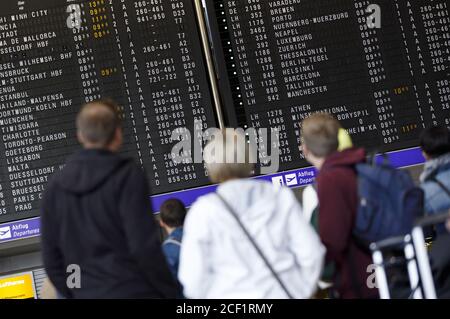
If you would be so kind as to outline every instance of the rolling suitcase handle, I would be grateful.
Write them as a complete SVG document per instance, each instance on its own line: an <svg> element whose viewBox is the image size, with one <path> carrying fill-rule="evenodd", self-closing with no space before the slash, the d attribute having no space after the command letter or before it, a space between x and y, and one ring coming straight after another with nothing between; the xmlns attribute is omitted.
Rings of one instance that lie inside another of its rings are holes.
<svg viewBox="0 0 450 319"><path fill-rule="evenodd" d="M416 252L418 265L424 293L426 299L437 299L435 287L429 259L427 250L426 249L425 240L423 231L423 227L430 226L444 222L450 218L450 212L445 212L447 213L432 216L421 219L412 230L412 236L414 247Z"/></svg>
<svg viewBox="0 0 450 319"><path fill-rule="evenodd" d="M388 280L385 269L386 262L384 260L383 254L382 250L395 247L403 248L412 294L411 294L414 299L422 299L423 297L421 290L419 289L419 278L418 267L415 258L415 254L411 236L407 234L406 236L390 238L371 245L372 255L373 261L376 266L375 273L380 296L381 299L390 299L391 297Z"/></svg>
<svg viewBox="0 0 450 319"><path fill-rule="evenodd" d="M376 267L375 270L376 280L378 287L380 298L381 299L390 299L390 294L388 282L385 270L383 265L384 261L382 252L374 247L372 254L372 258L374 263Z"/></svg>
<svg viewBox="0 0 450 319"><path fill-rule="evenodd" d="M420 278L418 266L416 259L416 255L411 235L406 235L404 241L405 239L405 244L404 251L407 262L407 269L409 277L412 294L413 299L423 299L423 295L420 286Z"/></svg>
<svg viewBox="0 0 450 319"><path fill-rule="evenodd" d="M372 243L370 246L372 253L372 259L376 267L375 270L376 280L380 296L380 299L389 299L391 298L388 280L384 266L385 266L385 263L382 251L384 249L392 246L401 244L403 241L403 237L397 237L391 238L376 243Z"/></svg>

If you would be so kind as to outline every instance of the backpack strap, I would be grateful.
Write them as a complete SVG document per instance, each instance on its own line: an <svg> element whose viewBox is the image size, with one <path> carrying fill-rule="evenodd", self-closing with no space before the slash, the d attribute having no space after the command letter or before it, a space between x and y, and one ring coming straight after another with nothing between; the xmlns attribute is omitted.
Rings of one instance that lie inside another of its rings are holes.
<svg viewBox="0 0 450 319"><path fill-rule="evenodd" d="M289 299L293 299L293 295L289 291L266 257L249 232L242 222L237 214L224 198L218 193L216 193L217 196L222 203L225 207L228 212L232 215L248 239L259 255L278 283Z"/></svg>
<svg viewBox="0 0 450 319"><path fill-rule="evenodd" d="M165 240L163 244L165 245L168 244L173 244L177 246L181 246L181 242L173 238L167 238L169 239Z"/></svg>
<svg viewBox="0 0 450 319"><path fill-rule="evenodd" d="M445 186L437 177L435 174L434 176L430 177L430 180L435 183L450 197L450 189Z"/></svg>

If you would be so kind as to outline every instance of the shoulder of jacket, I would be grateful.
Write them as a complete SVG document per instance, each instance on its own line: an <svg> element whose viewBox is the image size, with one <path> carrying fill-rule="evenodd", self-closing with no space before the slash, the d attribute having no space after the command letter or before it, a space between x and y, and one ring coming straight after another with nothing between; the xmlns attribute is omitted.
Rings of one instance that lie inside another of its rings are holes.
<svg viewBox="0 0 450 319"><path fill-rule="evenodd" d="M124 177L124 179L128 179L129 177L142 176L140 175L145 176L145 172L134 160L125 158L119 165L116 169L115 174L119 175Z"/></svg>
<svg viewBox="0 0 450 319"><path fill-rule="evenodd" d="M321 172L318 174L316 179L317 183L324 183L328 185L331 183L332 184L338 184L344 181L338 176L341 174L345 174L346 170L342 168L331 168Z"/></svg>
<svg viewBox="0 0 450 319"><path fill-rule="evenodd" d="M424 181L420 186L425 193L426 198L427 197L431 197L438 193L440 193L441 189L439 185L437 183L430 179L428 179Z"/></svg>
<svg viewBox="0 0 450 319"><path fill-rule="evenodd" d="M187 219L191 216L197 218L204 219L208 219L211 211L217 211L217 208L220 204L215 192L200 197L192 204L187 215Z"/></svg>
<svg viewBox="0 0 450 319"><path fill-rule="evenodd" d="M218 200L215 193L211 193L200 197L196 199L192 205L191 204L190 212L193 211L203 210L203 209L214 205L219 202L218 201Z"/></svg>
<svg viewBox="0 0 450 319"><path fill-rule="evenodd" d="M449 168L442 171L437 174L437 177L446 182L446 184L450 184L450 166Z"/></svg>
<svg viewBox="0 0 450 319"><path fill-rule="evenodd" d="M119 165L123 168L134 169L141 169L141 168L132 158L128 158L124 157L123 159L122 157L121 165Z"/></svg>
<svg viewBox="0 0 450 319"><path fill-rule="evenodd" d="M288 187L282 187L280 188L275 188L273 191L275 194L278 193L278 196L276 196L282 200L289 200L294 199L296 198L294 193L292 189Z"/></svg>
<svg viewBox="0 0 450 319"><path fill-rule="evenodd" d="M424 191L428 191L432 188L433 188L435 183L432 181L428 179L424 181L420 184L420 186Z"/></svg>

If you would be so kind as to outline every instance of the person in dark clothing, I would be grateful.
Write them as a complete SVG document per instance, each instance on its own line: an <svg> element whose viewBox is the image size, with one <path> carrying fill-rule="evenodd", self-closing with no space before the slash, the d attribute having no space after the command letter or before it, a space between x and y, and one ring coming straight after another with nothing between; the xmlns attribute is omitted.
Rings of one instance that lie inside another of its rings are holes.
<svg viewBox="0 0 450 319"><path fill-rule="evenodd" d="M449 250L450 242L450 233L447 232L439 237L433 245L430 254L430 260L431 268L433 275L437 297L440 299L450 299L450 248ZM450 223L449 221L447 228L450 232Z"/></svg>
<svg viewBox="0 0 450 319"><path fill-rule="evenodd" d="M122 132L119 109L112 101L105 100L86 104L77 117L77 136L84 149L68 159L63 170L53 176L47 186L42 203L42 245L44 265L49 278L61 295L66 298L176 298L178 294L177 285L171 274L160 246L157 227L152 214L149 197L150 191L142 169L131 160L122 157L117 154L122 144ZM78 284L72 285L68 284L76 273L67 272L68 269L80 269Z"/></svg>
<svg viewBox="0 0 450 319"><path fill-rule="evenodd" d="M368 267L372 262L369 253L359 247L352 234L357 212L358 201L356 164L364 161L366 157L364 149L352 148L338 152L338 135L341 127L338 121L328 114L315 114L303 121L301 134L302 140L302 150L307 160L317 168L318 174L316 181L319 204L319 233L322 241L327 249L327 262L334 262L336 268L333 283L337 298L377 298L378 290L369 288L367 281L369 276Z"/></svg>
<svg viewBox="0 0 450 319"><path fill-rule="evenodd" d="M180 251L182 242L183 226L186 215L186 209L183 203L177 199L169 199L162 204L160 210L160 225L165 230L168 235L167 239L163 243L163 250L174 278L178 278L178 274Z"/></svg>
<svg viewBox="0 0 450 319"><path fill-rule="evenodd" d="M422 132L420 142L423 154L427 161L424 166L424 170L420 178L421 182L421 186L425 194L425 210L426 214L431 215L439 214L450 208L450 130L444 126L437 126L428 128ZM442 224L436 226L436 231L437 235L446 234L445 226Z"/></svg>

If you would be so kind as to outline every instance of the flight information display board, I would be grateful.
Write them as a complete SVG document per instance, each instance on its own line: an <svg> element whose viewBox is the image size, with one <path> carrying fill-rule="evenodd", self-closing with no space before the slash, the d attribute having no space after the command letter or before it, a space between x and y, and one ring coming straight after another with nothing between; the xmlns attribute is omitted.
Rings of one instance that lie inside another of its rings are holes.
<svg viewBox="0 0 450 319"><path fill-rule="evenodd" d="M450 125L450 3L446 0L378 0L374 1L342 0L215 0L206 2L217 66L220 89L228 120L241 127L279 128L281 171L302 167L307 165L299 149L301 121L313 112L325 111L334 115L349 131L355 143L371 150L390 151L417 146L420 132L424 127L439 124ZM371 4L379 5L373 11Z"/></svg>
<svg viewBox="0 0 450 319"><path fill-rule="evenodd" d="M39 203L49 176L61 169L65 159L79 147L75 135L75 116L82 104L103 97L111 97L122 105L125 118L125 136L124 155L131 156L145 169L154 195L209 184L202 164L174 164L171 157L172 142L170 138L173 129L184 128L194 129L194 119L202 120L204 129L217 126L208 79L204 53L202 47L193 2L189 0L94 0L90 1L56 0L1 0L0 6L0 222L38 216Z"/></svg>

